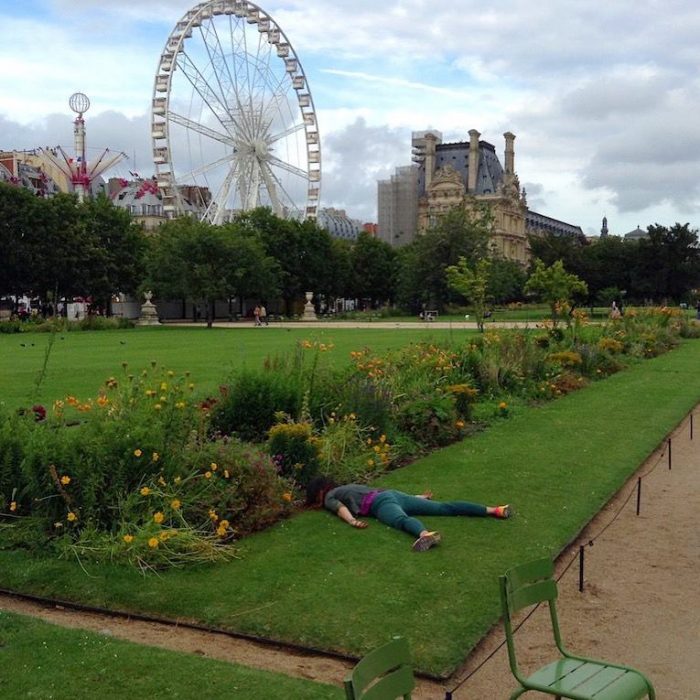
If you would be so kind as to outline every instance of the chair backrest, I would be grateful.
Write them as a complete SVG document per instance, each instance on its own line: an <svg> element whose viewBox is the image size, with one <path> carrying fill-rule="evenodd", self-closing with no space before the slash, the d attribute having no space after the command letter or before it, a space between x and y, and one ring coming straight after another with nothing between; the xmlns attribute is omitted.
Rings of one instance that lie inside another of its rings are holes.
<svg viewBox="0 0 700 700"><path fill-rule="evenodd" d="M555 605L555 601L557 597L557 588L556 583L552 577L554 572L553 562L549 559L545 558L526 563L511 569L499 578L501 602L510 666L515 676L519 679L511 619L514 614L525 607L536 605L542 602L548 602L555 640L559 647L561 643Z"/></svg>
<svg viewBox="0 0 700 700"><path fill-rule="evenodd" d="M390 642L374 650L361 659L350 674L345 680L345 687L347 700L394 700L401 697L409 700L415 684L407 639L398 637Z"/></svg>

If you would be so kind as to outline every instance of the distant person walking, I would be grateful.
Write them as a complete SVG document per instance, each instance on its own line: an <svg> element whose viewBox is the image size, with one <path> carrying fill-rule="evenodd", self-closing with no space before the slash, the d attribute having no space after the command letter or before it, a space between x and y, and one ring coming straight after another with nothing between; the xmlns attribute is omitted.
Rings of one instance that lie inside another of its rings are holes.
<svg viewBox="0 0 700 700"><path fill-rule="evenodd" d="M611 306L610 317L612 320L616 320L620 318L621 317L621 313L619 309L615 300L614 299Z"/></svg>
<svg viewBox="0 0 700 700"><path fill-rule="evenodd" d="M266 308L262 303L259 308L260 308L259 316L260 324L261 325L265 325L265 326L269 325Z"/></svg>
<svg viewBox="0 0 700 700"><path fill-rule="evenodd" d="M261 324L260 315L261 309L259 305L256 305L253 312L254 318L254 325L256 326L260 326Z"/></svg>

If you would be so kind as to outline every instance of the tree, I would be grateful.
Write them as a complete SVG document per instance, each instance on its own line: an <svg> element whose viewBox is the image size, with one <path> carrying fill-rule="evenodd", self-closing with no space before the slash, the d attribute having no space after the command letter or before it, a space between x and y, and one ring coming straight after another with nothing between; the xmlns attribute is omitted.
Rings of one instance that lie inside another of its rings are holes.
<svg viewBox="0 0 700 700"><path fill-rule="evenodd" d="M464 257L470 264L486 257L492 224L492 219L489 208L475 203L468 212L465 207L455 207L439 219L435 225L417 237L415 241L401 250L399 260L397 296L400 304L416 312L423 306L441 309L452 300L453 292L448 286L445 271L446 267L457 264L460 257Z"/></svg>
<svg viewBox="0 0 700 700"><path fill-rule="evenodd" d="M248 235L236 231L234 226L221 227L183 217L163 225L151 241L148 259L148 275L144 286L149 287L161 298L176 297L188 298L203 303L206 310L207 327L211 327L213 320L213 305L216 300L256 292L261 296L277 294L277 288L271 286L274 274L272 263L265 255L263 246Z"/></svg>
<svg viewBox="0 0 700 700"><path fill-rule="evenodd" d="M497 304L502 304L523 299L523 289L527 279L526 271L519 262L498 257L493 257L489 277L487 298Z"/></svg>
<svg viewBox="0 0 700 700"><path fill-rule="evenodd" d="M688 224L677 223L670 228L658 225L648 227L648 238L639 240L638 264L635 270L634 280L642 294L659 300L673 300L678 302L687 297L690 290L700 285L700 251L698 247L698 232L690 229Z"/></svg>
<svg viewBox="0 0 700 700"><path fill-rule="evenodd" d="M447 267L446 272L449 287L464 296L471 305L473 309L479 331L483 332L488 287L492 262L487 259L478 260L471 268L464 257L460 257L457 265Z"/></svg>
<svg viewBox="0 0 700 700"><path fill-rule="evenodd" d="M525 293L534 295L550 306L552 321L556 326L561 317L565 317L569 325L569 315L574 299L578 295L586 295L588 290L586 283L574 275L567 272L561 260L558 260L548 267L540 260L535 260L534 269L525 286Z"/></svg>
<svg viewBox="0 0 700 700"><path fill-rule="evenodd" d="M395 268L396 252L390 245L365 232L361 232L351 249L352 285L355 297L369 300L372 307L382 302L393 299L395 294Z"/></svg>

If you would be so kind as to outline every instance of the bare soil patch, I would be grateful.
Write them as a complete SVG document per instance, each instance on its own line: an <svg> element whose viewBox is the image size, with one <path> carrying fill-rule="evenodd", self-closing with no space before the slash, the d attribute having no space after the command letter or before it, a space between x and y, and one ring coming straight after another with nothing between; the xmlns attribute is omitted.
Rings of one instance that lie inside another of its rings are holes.
<svg viewBox="0 0 700 700"><path fill-rule="evenodd" d="M578 591L578 562L574 562L559 582L559 612L564 640L573 652L615 660L640 668L650 677L661 700L692 700L700 687L700 531L697 526L697 515L700 510L700 426L696 426L695 440L690 439L687 420L672 434L672 467L669 471L666 444L650 458L562 555L556 568L560 573L578 552L579 545L595 539L594 546L585 548L585 582L583 594ZM276 671L311 680L340 685L351 664L332 658L293 652L285 648L258 644L224 635L43 605L0 595L0 609L31 615L55 624L88 630L130 641ZM502 628L497 625L475 650L452 680L443 685L420 680L416 700L440 700L451 689L456 700L508 697L514 686L504 646L458 688L458 684L503 642ZM551 653L547 611L541 608L517 632L521 665L528 671L547 661ZM635 515L637 476L642 476L641 514Z"/></svg>

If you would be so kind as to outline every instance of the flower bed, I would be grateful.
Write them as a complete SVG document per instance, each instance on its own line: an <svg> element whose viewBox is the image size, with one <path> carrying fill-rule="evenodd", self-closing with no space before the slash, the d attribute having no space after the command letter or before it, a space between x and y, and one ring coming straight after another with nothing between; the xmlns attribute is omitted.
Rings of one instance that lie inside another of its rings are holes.
<svg viewBox="0 0 700 700"><path fill-rule="evenodd" d="M454 345L416 344L378 357L367 350L354 351L346 368L333 371L323 359L333 346L302 341L289 357L267 360L260 369L239 373L215 397L201 398L187 375L179 376L154 364L133 375L126 364L118 377L110 377L96 397L84 400L69 396L49 407L0 415L0 547L52 547L57 555L129 562L144 568L160 568L236 557L236 540L289 515L308 481L320 471L342 481L367 480L430 449L455 441L491 420L505 419L528 403L556 398L617 371L633 359L653 356L674 346L682 336L698 335L698 326L671 310L657 308L599 326L588 325L584 315L576 313L568 329L543 324L533 331L493 331Z"/></svg>

